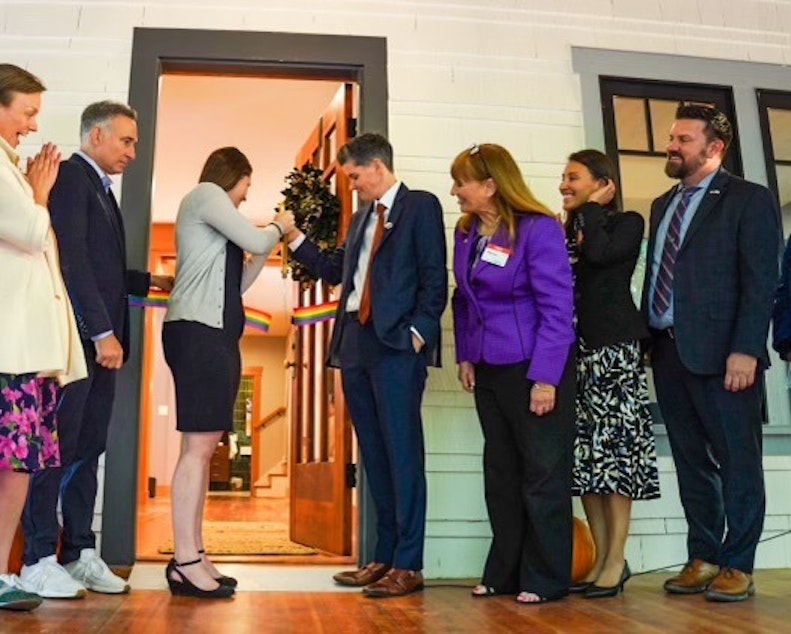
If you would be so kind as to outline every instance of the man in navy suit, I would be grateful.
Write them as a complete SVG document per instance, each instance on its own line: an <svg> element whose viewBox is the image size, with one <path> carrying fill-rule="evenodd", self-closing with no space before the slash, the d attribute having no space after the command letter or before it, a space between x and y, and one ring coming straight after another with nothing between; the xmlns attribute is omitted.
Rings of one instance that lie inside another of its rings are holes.
<svg viewBox="0 0 791 634"><path fill-rule="evenodd" d="M358 440L377 515L377 545L373 562L358 570L339 573L333 578L341 585L363 587L366 595L374 597L401 596L421 589L426 508L426 490L421 404L428 366L440 366L440 317L447 303L446 245L441 206L433 194L409 189L397 180L393 172L392 146L383 136L365 133L339 149L338 160L363 205L352 217L344 247L323 253L297 230L288 236L295 258L331 285L343 284L329 352L329 365L341 368L344 394Z"/></svg>
<svg viewBox="0 0 791 634"><path fill-rule="evenodd" d="M32 479L23 521L26 545L21 579L25 588L45 598L75 598L85 595L85 588L102 593L123 593L130 589L124 580L113 574L97 554L92 526L97 489L98 458L105 450L115 388L115 377L129 353L129 328L127 298L129 294L147 295L150 283L169 291L172 279L127 269L123 220L111 187L110 175L121 174L135 157L137 138L136 112L124 104L105 101L89 105L81 115L81 148L62 164L48 203L59 246L62 271L74 309L89 371L88 379L69 385L64 391L57 416L62 467L43 471ZM56 510L60 495L64 529L59 564L56 558L59 528Z"/></svg>
<svg viewBox="0 0 791 634"><path fill-rule="evenodd" d="M775 198L768 189L730 174L720 165L732 137L731 125L723 114L711 107L683 104L677 111L667 148L666 175L679 179L681 184L654 201L651 211L647 270L642 304L652 330L653 345L651 355L656 391L676 466L681 499L688 525L688 561L681 573L665 581L665 591L678 594L704 593L707 601L741 601L755 593L752 577L756 547L762 530L765 505L762 459L761 408L764 370L769 366L766 346L772 299L777 280L780 237Z"/></svg>

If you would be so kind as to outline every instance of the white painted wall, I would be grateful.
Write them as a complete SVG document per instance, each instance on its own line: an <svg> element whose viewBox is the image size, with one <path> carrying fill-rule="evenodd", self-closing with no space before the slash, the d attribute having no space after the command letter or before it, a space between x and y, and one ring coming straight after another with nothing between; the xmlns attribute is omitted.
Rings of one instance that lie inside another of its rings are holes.
<svg viewBox="0 0 791 634"><path fill-rule="evenodd" d="M380 36L388 38L390 137L397 151L397 172L411 186L436 192L444 204L449 235L458 213L449 194L448 165L457 152L475 142L498 142L510 147L538 197L558 209L557 181L566 155L584 145L579 77L571 70L571 46L579 46L673 54L784 65L791 63L791 4L784 0L464 0L433 1L381 0L377 2L304 0L187 0L174 5L163 1L78 1L20 2L5 0L0 8L0 59L21 65L40 75L49 86L39 132L21 150L28 154L44 140L53 140L69 151L76 145L78 114L87 103L102 98L126 98L133 27L207 28ZM481 438L470 401L456 386L452 346L445 349L446 369L431 373L424 408L428 455L430 507L425 571L431 578L478 575L486 549L488 531L483 504L480 469ZM663 499L637 506L634 535L629 545L634 570L683 560L683 518L674 490L672 467L663 459ZM766 458L769 497L768 532L788 528L791 509L785 490L791 474L791 457ZM791 566L788 537L759 547L758 566ZM446 341L452 340L446 316ZM743 139L744 143L759 144L759 139Z"/></svg>

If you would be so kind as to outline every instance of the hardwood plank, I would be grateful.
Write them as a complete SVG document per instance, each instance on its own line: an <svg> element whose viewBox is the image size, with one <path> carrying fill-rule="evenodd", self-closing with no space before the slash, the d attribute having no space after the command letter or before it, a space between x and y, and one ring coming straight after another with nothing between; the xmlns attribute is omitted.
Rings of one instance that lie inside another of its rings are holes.
<svg viewBox="0 0 791 634"><path fill-rule="evenodd" d="M734 604L710 604L699 595L683 597L666 595L660 588L666 574L638 575L627 584L625 593L615 598L595 601L574 597L538 606L520 606L509 596L475 599L469 595L472 582L434 582L424 592L400 599L371 600L357 593L321 593L239 592L233 600L207 601L173 597L165 591L134 591L125 597L91 594L82 601L49 601L32 613L0 613L0 633L19 634L54 632L58 634L113 632L118 633L170 634L321 633L466 633L504 634L517 631L541 634L556 634L561 632L655 634L664 632L706 634L745 634L789 631L791 570L759 571L756 575L758 594L750 601Z"/></svg>

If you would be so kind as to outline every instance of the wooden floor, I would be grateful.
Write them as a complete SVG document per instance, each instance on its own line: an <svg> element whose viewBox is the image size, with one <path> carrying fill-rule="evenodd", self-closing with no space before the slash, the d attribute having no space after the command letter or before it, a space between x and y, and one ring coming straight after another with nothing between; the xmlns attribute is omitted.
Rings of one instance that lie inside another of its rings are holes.
<svg viewBox="0 0 791 634"><path fill-rule="evenodd" d="M771 570L756 573L757 595L747 602L735 604L710 604L699 595L685 597L664 595L660 586L666 575L638 575L629 582L625 593L615 598L594 601L575 597L539 606L520 606L510 597L474 599L469 596L470 586L461 583L434 585L421 593L398 599L368 599L357 593L315 593L239 592L233 600L207 601L171 597L166 591L134 591L125 597L92 594L80 601L47 601L34 613L0 613L0 632L7 634L54 632L60 634L105 632L110 633L178 634L313 633L508 633L514 632L549 633L657 633L734 634L791 632L791 570Z"/></svg>

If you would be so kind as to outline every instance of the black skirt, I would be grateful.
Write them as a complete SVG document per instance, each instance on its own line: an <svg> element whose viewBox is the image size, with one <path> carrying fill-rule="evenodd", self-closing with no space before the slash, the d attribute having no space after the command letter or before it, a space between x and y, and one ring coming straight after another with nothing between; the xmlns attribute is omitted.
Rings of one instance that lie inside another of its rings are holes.
<svg viewBox="0 0 791 634"><path fill-rule="evenodd" d="M162 336L165 359L173 375L176 391L177 430L183 432L231 431L233 427L233 410L239 387L241 375L241 360L239 341L244 329L244 314L240 292L243 252L235 245L229 241L226 247L225 300L223 315L223 328L219 329L197 322L184 320L165 322Z"/></svg>

